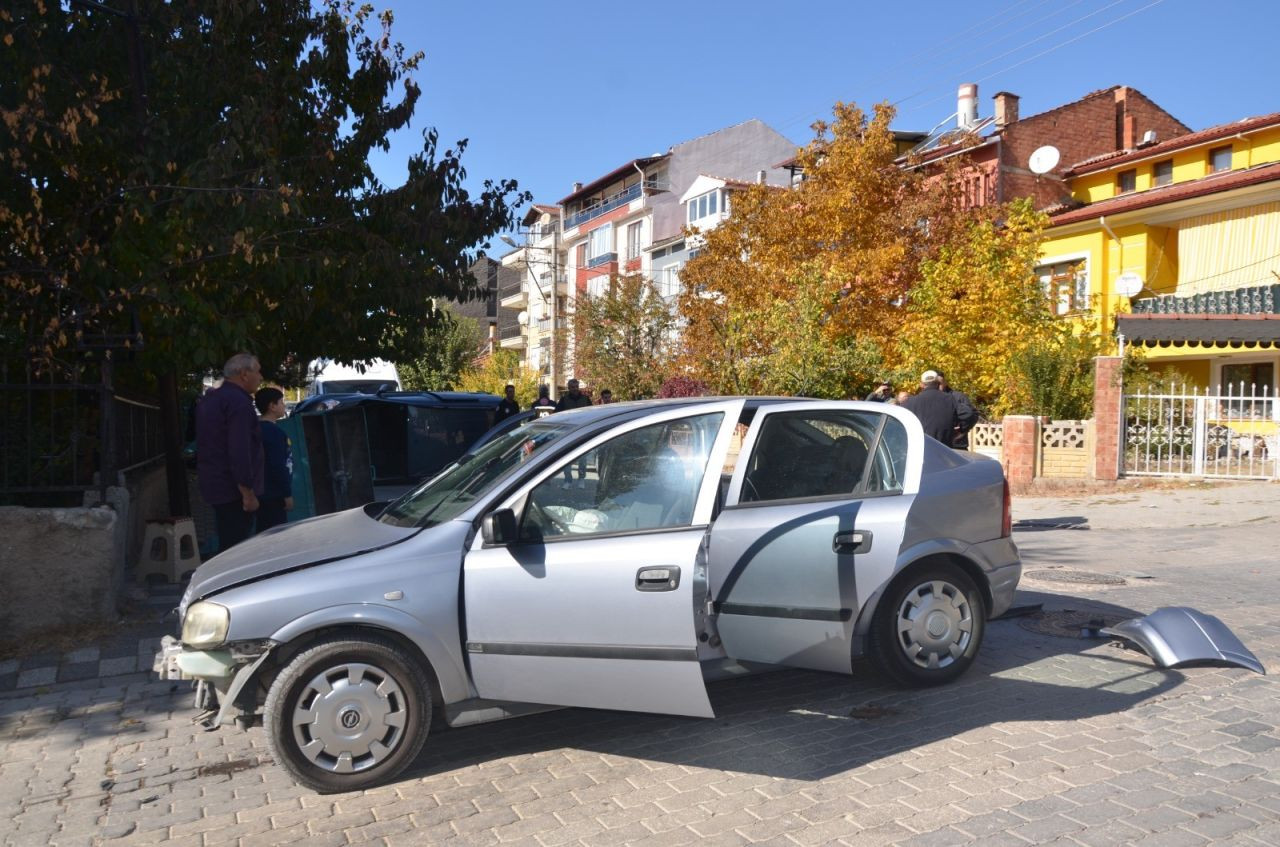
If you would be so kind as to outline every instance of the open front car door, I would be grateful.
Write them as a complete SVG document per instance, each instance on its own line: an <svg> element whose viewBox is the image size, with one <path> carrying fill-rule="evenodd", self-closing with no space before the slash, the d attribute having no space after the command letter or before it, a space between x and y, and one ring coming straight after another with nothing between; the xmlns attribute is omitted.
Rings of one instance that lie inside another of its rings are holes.
<svg viewBox="0 0 1280 847"><path fill-rule="evenodd" d="M737 400L660 410L607 430L571 452L565 462L541 472L491 509L464 562L466 654L479 696L494 700L705 716L712 716L697 656L694 613L705 589L694 576L716 496L720 469L744 401Z"/></svg>

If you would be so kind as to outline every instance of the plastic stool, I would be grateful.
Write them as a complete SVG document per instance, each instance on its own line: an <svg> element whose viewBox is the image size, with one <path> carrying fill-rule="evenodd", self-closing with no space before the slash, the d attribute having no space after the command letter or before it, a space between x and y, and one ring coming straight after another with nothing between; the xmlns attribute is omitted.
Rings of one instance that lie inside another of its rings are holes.
<svg viewBox="0 0 1280 847"><path fill-rule="evenodd" d="M194 521L187 516L147 521L142 548L142 559L139 566L138 576L140 580L147 581L154 575L162 576L165 582L178 582L200 564Z"/></svg>

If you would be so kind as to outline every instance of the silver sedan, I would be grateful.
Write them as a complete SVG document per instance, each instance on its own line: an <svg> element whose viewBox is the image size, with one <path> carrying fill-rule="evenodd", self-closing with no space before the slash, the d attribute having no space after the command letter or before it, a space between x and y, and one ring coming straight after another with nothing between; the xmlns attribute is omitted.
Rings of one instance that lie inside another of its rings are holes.
<svg viewBox="0 0 1280 847"><path fill-rule="evenodd" d="M712 716L706 684L721 675L775 665L849 674L861 656L898 684L917 686L950 682L972 665L988 620L1009 607L1022 569L1010 532L1008 489L999 463L927 439L913 414L884 404L764 398L705 398L604 405L555 414L489 441L401 499L282 526L241 544L198 568L181 603L181 638L168 637L156 663L161 676L196 680L196 699L211 727L263 723L276 760L300 782L322 792L355 790L394 778L419 755L434 719L461 726L560 706Z"/></svg>

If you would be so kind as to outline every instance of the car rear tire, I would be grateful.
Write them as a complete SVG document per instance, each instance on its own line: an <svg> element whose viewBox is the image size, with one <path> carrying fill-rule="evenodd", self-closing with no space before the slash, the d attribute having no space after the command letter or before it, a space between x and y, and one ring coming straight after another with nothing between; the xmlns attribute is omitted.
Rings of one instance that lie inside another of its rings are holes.
<svg viewBox="0 0 1280 847"><path fill-rule="evenodd" d="M273 756L298 782L322 794L359 790L393 779L417 757L425 742L431 719L430 687L419 663L393 642L375 637L342 637L319 641L296 656L277 676L268 693L264 709L268 741Z"/></svg>
<svg viewBox="0 0 1280 847"><path fill-rule="evenodd" d="M897 684L908 687L924 687L948 683L962 675L973 662L983 639L986 611L983 595L964 571L952 565L934 564L905 574L894 582L883 597L873 620L869 636L869 656L878 670Z"/></svg>

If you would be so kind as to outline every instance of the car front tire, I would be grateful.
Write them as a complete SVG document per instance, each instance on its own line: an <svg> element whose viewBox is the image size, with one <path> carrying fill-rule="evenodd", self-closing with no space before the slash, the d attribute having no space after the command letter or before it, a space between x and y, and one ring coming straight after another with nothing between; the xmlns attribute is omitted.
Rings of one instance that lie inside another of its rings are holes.
<svg viewBox="0 0 1280 847"><path fill-rule="evenodd" d="M324 639L299 653L279 674L269 690L264 709L268 741L274 758L298 782L322 794L361 790L394 778L416 758L427 738L431 714L430 688L420 664L392 641L374 637Z"/></svg>
<svg viewBox="0 0 1280 847"><path fill-rule="evenodd" d="M908 573L894 582L881 600L870 630L869 656L878 670L897 684L908 687L924 687L948 683L962 675L973 662L983 639L986 611L983 595L964 571L952 565L931 565Z"/></svg>

